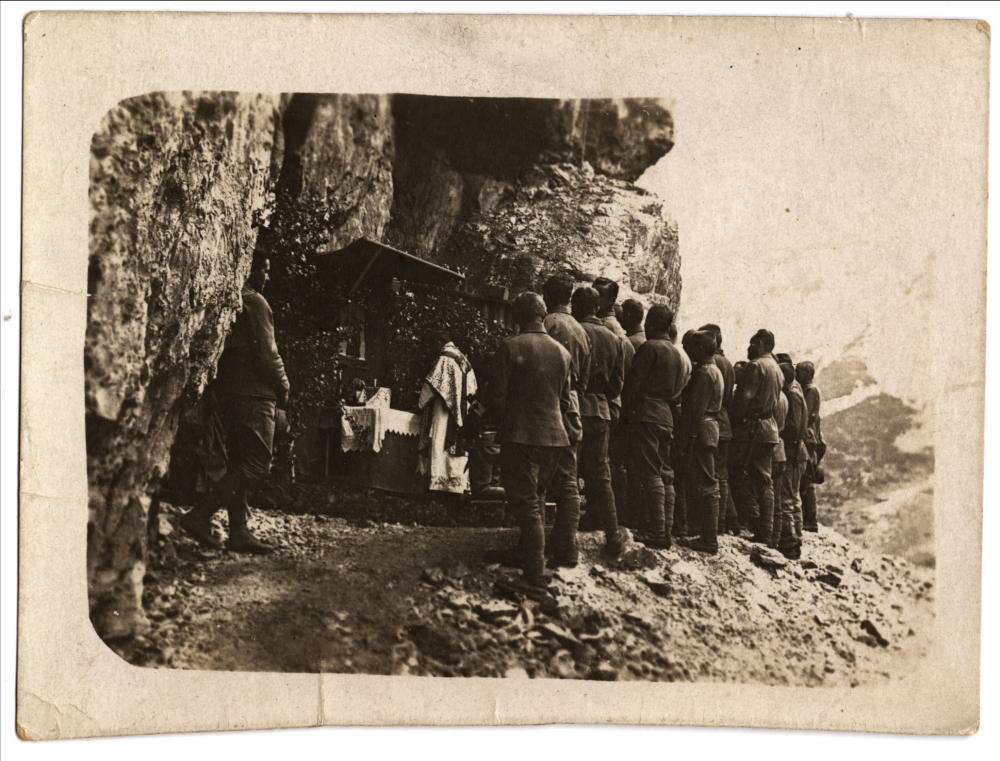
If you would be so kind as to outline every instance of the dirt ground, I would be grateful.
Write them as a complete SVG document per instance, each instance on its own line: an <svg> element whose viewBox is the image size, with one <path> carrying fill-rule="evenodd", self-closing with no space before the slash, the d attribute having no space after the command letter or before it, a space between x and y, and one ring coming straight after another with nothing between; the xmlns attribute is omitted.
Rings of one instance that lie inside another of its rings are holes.
<svg viewBox="0 0 1000 761"><path fill-rule="evenodd" d="M254 557L201 550L176 525L179 509L163 507L159 550L146 579L145 605L152 625L149 634L117 647L124 658L139 665L193 669L473 676L752 682L801 685L854 685L903 677L927 648L932 624L933 571L859 547L829 529L807 535L801 561L790 561L738 538L722 537L720 554L711 558L683 549L656 551L632 542L618 563L604 556L599 534L581 534L582 562L576 569L559 571L546 604L497 594L495 582L518 572L483 562L484 550L512 545L516 531L503 528L441 528L348 522L340 518L255 509L251 525L259 535L281 546L272 556Z"/></svg>

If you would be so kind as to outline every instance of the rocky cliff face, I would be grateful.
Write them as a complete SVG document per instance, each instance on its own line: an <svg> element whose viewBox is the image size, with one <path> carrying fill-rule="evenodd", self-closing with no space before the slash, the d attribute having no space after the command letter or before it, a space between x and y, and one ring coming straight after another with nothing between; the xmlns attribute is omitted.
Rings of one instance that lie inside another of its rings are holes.
<svg viewBox="0 0 1000 761"><path fill-rule="evenodd" d="M151 94L122 102L108 114L94 138L91 155L90 302L85 357L90 515L88 555L92 619L106 640L127 636L144 628L141 600L149 496L166 470L179 415L196 400L214 371L255 248L273 258L272 298L282 348L294 356L298 331L315 337L315 326L296 313L310 310L310 297L330 298L310 282L309 258L317 251L337 249L364 235L467 272L470 288L497 284L515 291L540 287L541 278L562 269L585 281L604 274L619 280L628 294L677 306L680 289L677 229L655 197L630 184L673 146L671 114L654 100L528 100L358 95L183 94ZM292 382L310 388L309 364Z"/></svg>
<svg viewBox="0 0 1000 761"><path fill-rule="evenodd" d="M393 245L466 273L471 288L497 284L517 291L538 288L541 280L556 271L569 271L583 281L604 275L620 281L624 298L633 294L678 308L680 285L677 229L656 198L631 183L673 147L673 123L669 112L654 99L584 100L429 98L418 96L396 96L393 103L397 137L392 220L386 233Z"/></svg>
<svg viewBox="0 0 1000 761"><path fill-rule="evenodd" d="M109 112L94 137L91 150L89 307L85 349L86 407L90 509L88 560L92 620L106 639L131 634L144 624L140 600L144 567L142 560L150 488L165 471L180 409L197 397L214 367L236 308L255 244L254 214L263 208L270 177L274 133L281 102L272 96L228 94L153 94L124 101Z"/></svg>
<svg viewBox="0 0 1000 761"><path fill-rule="evenodd" d="M343 95L295 94L291 99L282 121L283 156L275 190L279 217L276 221L287 233L302 236L293 226L311 221L322 231L316 244L323 249L336 250L362 237L380 241L389 218L393 192L392 172L395 153L392 116L389 95Z"/></svg>

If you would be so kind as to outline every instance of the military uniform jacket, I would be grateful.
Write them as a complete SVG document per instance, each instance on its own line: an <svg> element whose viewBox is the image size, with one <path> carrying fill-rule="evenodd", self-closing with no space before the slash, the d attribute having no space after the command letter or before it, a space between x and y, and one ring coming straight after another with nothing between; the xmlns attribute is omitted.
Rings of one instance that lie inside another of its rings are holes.
<svg viewBox="0 0 1000 761"><path fill-rule="evenodd" d="M628 343L626 339L617 337L595 317L589 317L579 322L591 341L591 356L590 373L585 392L580 399L580 417L597 417L604 420L611 420L609 401L619 398L624 381L625 363L623 343Z"/></svg>
<svg viewBox="0 0 1000 761"><path fill-rule="evenodd" d="M731 417L735 440L748 440L752 438L757 442L777 444L779 440L778 430L774 420L774 414L783 384L783 377L778 364L772 354L768 353L749 362L742 377L742 381L735 391Z"/></svg>
<svg viewBox="0 0 1000 761"><path fill-rule="evenodd" d="M571 358L569 352L539 326L528 326L517 336L506 340L496 353L494 360L494 377L492 387L492 403L495 419L500 421L496 441L539 446L564 447L571 444L563 423L563 415L572 411L571 390Z"/></svg>
<svg viewBox="0 0 1000 761"><path fill-rule="evenodd" d="M815 444L822 441L822 436L820 430L820 412L821 396L819 390L814 383L809 383L803 389L804 397L806 402L807 414L807 419L805 437L806 444Z"/></svg>
<svg viewBox="0 0 1000 761"><path fill-rule="evenodd" d="M807 454L804 439L806 433L807 417L806 401L799 383L793 380L786 394L788 401L788 414L784 426L779 429L785 453L788 458L804 458Z"/></svg>
<svg viewBox="0 0 1000 761"><path fill-rule="evenodd" d="M723 376L724 386L722 409L719 416L720 440L732 440L732 430L729 411L732 405L735 382L735 374L732 363L724 356L722 348L716 349L713 360Z"/></svg>
<svg viewBox="0 0 1000 761"><path fill-rule="evenodd" d="M282 361L275 342L272 312L265 298L255 290L245 285L242 290L242 311L237 314L232 330L226 339L223 353L219 360L217 376L214 387L219 392L274 399L288 392L289 384Z"/></svg>
<svg viewBox="0 0 1000 761"><path fill-rule="evenodd" d="M683 441L694 438L699 444L712 447L718 446L719 438L719 414L722 408L724 385L723 377L717 366L710 361L696 367L683 391L681 407L681 418L677 437Z"/></svg>
<svg viewBox="0 0 1000 761"><path fill-rule="evenodd" d="M591 346L589 337L578 321L563 307L550 312L544 319L543 324L548 334L561 344L569 352L571 359L571 377L574 390L579 393L585 391L590 376L590 366Z"/></svg>
<svg viewBox="0 0 1000 761"><path fill-rule="evenodd" d="M774 415L774 421L779 432L783 430L787 423L787 418L789 410L789 400L787 394L782 389ZM786 454L784 446L774 446L772 454L772 462L786 462Z"/></svg>
<svg viewBox="0 0 1000 761"><path fill-rule="evenodd" d="M679 400L690 375L682 359L680 350L666 338L649 339L639 347L627 376L622 394L623 405L627 419L633 422L647 422L675 426L670 404Z"/></svg>

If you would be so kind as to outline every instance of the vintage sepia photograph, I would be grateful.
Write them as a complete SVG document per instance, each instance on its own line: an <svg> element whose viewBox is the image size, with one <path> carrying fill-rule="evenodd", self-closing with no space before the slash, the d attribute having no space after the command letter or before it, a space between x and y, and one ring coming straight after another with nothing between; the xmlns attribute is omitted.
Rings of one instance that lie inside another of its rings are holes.
<svg viewBox="0 0 1000 761"><path fill-rule="evenodd" d="M45 13L25 17L23 297L21 412L18 734L34 738L296 726L586 723L679 724L964 734L978 731L984 402L989 29L985 22L833 19Z"/></svg>
<svg viewBox="0 0 1000 761"><path fill-rule="evenodd" d="M90 510L88 568L91 619L103 640L131 664L151 667L465 677L751 682L822 687L903 679L920 660L931 637L935 595L933 399L913 364L927 310L932 247L893 242L876 218L866 239L842 238L819 210L829 189L783 188L780 165L739 203L756 205L783 229L780 244L746 239L744 230L718 230L713 259L684 247L683 221L706 188L677 155L698 156L700 136L666 98L555 99L185 91L152 93L121 101L104 118L91 146L86 390ZM841 172L839 188L883 181L861 146ZM895 258L874 280L860 275L881 245ZM838 139L803 124L802 143ZM908 336L889 326L907 312Z"/></svg>

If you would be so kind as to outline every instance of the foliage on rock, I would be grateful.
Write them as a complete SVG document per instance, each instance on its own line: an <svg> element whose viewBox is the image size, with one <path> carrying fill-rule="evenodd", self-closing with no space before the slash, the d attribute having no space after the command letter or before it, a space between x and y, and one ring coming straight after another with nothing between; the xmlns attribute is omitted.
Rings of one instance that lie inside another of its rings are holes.
<svg viewBox="0 0 1000 761"><path fill-rule="evenodd" d="M438 258L443 263L465 273L471 286L500 285L515 291L538 289L547 277L557 272L567 272L584 282L604 275L618 281L622 288L620 299L635 295L647 303L665 303L676 311L680 296L680 263L677 224L667 217L654 197L628 183L594 174L589 166L560 165L536 166L490 211L480 211L457 229Z"/></svg>

